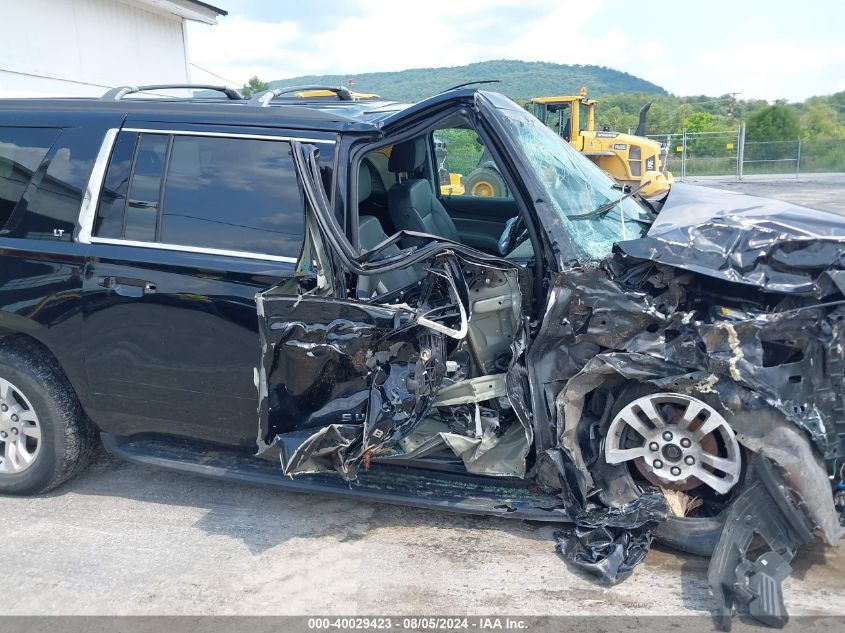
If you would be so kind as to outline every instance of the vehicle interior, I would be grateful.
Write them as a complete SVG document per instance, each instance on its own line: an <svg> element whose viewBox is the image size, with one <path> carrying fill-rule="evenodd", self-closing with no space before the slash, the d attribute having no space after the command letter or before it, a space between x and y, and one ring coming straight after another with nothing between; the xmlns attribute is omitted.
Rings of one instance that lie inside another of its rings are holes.
<svg viewBox="0 0 845 633"><path fill-rule="evenodd" d="M371 250L391 235L401 231L425 233L470 246L486 253L506 258L524 265L532 258L531 244L526 235L512 241L516 246L508 249L501 239L519 216L519 205L507 188L505 172L469 124L456 117L417 137L368 150L358 163L357 190L358 216L358 246L362 253ZM359 296L371 296L400 288L416 281L421 273L415 267L390 272L370 280L362 279ZM383 252L388 255L420 244L424 239L409 236ZM463 183L479 182L483 177L485 186L467 189Z"/></svg>
<svg viewBox="0 0 845 633"><path fill-rule="evenodd" d="M525 230L518 228L522 235L503 241L520 216L519 203L506 184L512 180L473 128L462 118L454 116L417 135L366 148L353 164L357 179L353 184L357 210L357 249L364 255L398 232L422 233L459 243L525 267L533 258L533 248ZM449 343L446 352L449 367L433 407L412 434L394 445L392 450L373 459L377 462L397 462L422 468L498 476L522 476L532 440L507 401L506 374L512 360L514 341L519 337L522 300L516 270L467 266L466 274L472 314L467 339ZM426 279L430 264L421 263L370 276L358 276L357 299L416 303L415 283ZM389 257L427 242L428 238L405 234L398 242L381 249L378 258ZM490 186L468 190L464 184L481 175ZM471 388L472 396L463 392Z"/></svg>

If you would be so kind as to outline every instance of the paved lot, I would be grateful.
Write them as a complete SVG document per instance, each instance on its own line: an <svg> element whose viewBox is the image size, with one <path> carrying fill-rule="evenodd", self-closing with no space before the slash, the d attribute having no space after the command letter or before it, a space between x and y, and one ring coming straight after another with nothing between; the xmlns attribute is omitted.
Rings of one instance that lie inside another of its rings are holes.
<svg viewBox="0 0 845 633"><path fill-rule="evenodd" d="M150 470L101 456L87 472L52 494L38 498L1 498L0 611L5 614L339 614L702 614L714 607L706 588L706 560L655 548L630 579L614 588L600 588L588 578L570 571L553 551L552 528L498 519L469 517L330 498L280 492ZM818 545L803 551L786 586L786 602L792 614L845 616L845 546L833 551ZM844 211L845 176L786 181L702 182Z"/></svg>
<svg viewBox="0 0 845 633"><path fill-rule="evenodd" d="M845 214L845 173L835 174L806 174L798 177L792 176L745 176L741 182L733 178L713 177L687 178L686 183L723 188L753 195L779 199L814 208Z"/></svg>
<svg viewBox="0 0 845 633"><path fill-rule="evenodd" d="M145 469L103 456L89 471L52 494L39 498L3 498L0 502L0 523L5 537L18 533L3 549L0 591L4 614L379 614L675 614L706 613L713 607L706 588L705 559L654 549L629 580L608 590L569 570L553 551L552 528L499 519L472 517L268 490ZM804 552L787 587L787 601L792 613L845 615L845 548L829 549L818 546Z"/></svg>

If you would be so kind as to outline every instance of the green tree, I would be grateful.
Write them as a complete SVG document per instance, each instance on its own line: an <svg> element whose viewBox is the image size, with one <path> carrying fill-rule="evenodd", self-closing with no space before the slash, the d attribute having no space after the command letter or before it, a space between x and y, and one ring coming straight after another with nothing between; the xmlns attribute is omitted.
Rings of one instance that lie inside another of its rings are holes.
<svg viewBox="0 0 845 633"><path fill-rule="evenodd" d="M253 76L243 87L241 92L246 97L250 97L268 89L268 84L260 80L257 76Z"/></svg>
<svg viewBox="0 0 845 633"><path fill-rule="evenodd" d="M690 133L714 131L716 121L716 117L710 113L704 112L695 112L684 120L683 125Z"/></svg>
<svg viewBox="0 0 845 633"><path fill-rule="evenodd" d="M596 121L596 127L600 130L607 126L611 131L626 132L628 128L635 128L637 124L637 118L634 114L625 113L619 106L615 105L608 107L603 107L604 103L600 103L597 110Z"/></svg>
<svg viewBox="0 0 845 633"><path fill-rule="evenodd" d="M806 108L801 117L801 125L803 129L805 137L810 138L823 136L828 137L836 135L837 131L837 114L833 107L828 103L817 97L809 98L805 103Z"/></svg>
<svg viewBox="0 0 845 633"><path fill-rule="evenodd" d="M799 119L793 109L783 104L779 103L759 110L749 115L746 125L746 138L750 141L773 141L797 139L800 134Z"/></svg>

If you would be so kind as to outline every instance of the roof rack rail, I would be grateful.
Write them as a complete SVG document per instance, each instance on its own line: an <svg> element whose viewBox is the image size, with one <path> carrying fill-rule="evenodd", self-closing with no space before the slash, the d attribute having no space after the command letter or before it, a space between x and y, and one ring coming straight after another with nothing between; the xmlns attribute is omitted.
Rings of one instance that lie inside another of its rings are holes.
<svg viewBox="0 0 845 633"><path fill-rule="evenodd" d="M286 94L300 92L321 90L333 92L342 101L351 101L355 100L350 90L344 87L340 87L319 85L304 85L302 86L296 86L279 88L263 91L253 96L249 101L250 105L255 105L263 107L269 106L271 101L276 97Z"/></svg>
<svg viewBox="0 0 845 633"><path fill-rule="evenodd" d="M129 94L154 90L171 89L181 89L210 90L224 93L229 100L243 100L244 98L237 90L223 86L199 84L161 84L159 85L129 86L120 86L110 89L100 97L102 100L115 101L119 101Z"/></svg>

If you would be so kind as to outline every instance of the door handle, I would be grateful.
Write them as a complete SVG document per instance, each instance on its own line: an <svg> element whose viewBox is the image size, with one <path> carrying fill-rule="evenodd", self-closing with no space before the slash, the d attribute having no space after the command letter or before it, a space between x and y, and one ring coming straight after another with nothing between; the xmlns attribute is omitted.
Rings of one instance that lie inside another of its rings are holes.
<svg viewBox="0 0 845 633"><path fill-rule="evenodd" d="M143 201L143 200L130 199L128 202L129 206L134 208L145 209L156 208L158 203L156 202Z"/></svg>
<svg viewBox="0 0 845 633"><path fill-rule="evenodd" d="M116 294L129 297L140 297L147 294L154 294L157 290L157 285L149 281L138 279L122 277L115 277L109 276L98 279L98 284L103 287L114 291Z"/></svg>

